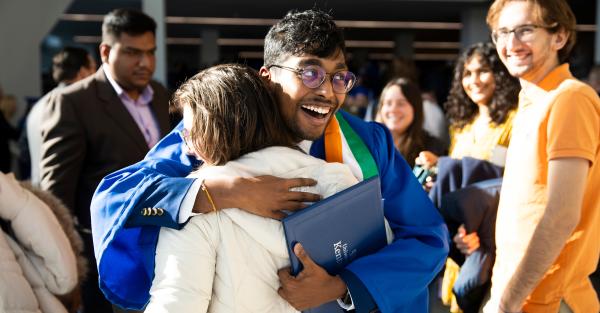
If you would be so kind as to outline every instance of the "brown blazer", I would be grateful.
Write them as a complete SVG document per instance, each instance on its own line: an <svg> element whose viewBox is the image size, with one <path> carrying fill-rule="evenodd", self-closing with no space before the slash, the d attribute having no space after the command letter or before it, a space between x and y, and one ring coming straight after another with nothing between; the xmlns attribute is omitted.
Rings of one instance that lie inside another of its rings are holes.
<svg viewBox="0 0 600 313"><path fill-rule="evenodd" d="M143 159L149 148L138 126L108 81L101 67L94 75L67 87L53 94L43 114L41 159L40 170L42 188L50 191L64 202L69 209L75 214L81 227L90 229L90 202L96 187L104 176ZM168 94L165 88L155 82L150 82L154 92L151 106L162 137L169 132Z"/></svg>

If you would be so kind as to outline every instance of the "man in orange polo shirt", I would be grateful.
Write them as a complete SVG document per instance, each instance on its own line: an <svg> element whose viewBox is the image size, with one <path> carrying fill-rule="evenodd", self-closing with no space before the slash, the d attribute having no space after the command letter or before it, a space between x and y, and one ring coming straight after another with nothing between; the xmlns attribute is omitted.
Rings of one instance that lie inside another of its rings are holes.
<svg viewBox="0 0 600 313"><path fill-rule="evenodd" d="M490 8L487 18L499 56L512 75L519 78L522 88L519 98L519 109L514 121L512 137L509 147L496 227L497 256L493 271L491 297L484 309L485 313L506 312L598 312L600 308L597 296L588 277L596 268L600 250L600 200L598 196L600 185L600 100L593 89L573 78L565 61L575 41L575 17L565 0L496 0Z"/></svg>

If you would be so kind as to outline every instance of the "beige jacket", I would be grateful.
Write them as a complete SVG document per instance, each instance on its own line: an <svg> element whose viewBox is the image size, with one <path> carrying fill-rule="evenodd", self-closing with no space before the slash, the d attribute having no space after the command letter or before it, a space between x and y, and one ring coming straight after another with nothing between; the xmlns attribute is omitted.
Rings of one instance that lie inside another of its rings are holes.
<svg viewBox="0 0 600 313"><path fill-rule="evenodd" d="M260 312L293 313L297 311L278 295L279 282L276 271L289 265L289 258L282 227L279 221L250 214L238 209L226 209L215 213L194 216L182 230L162 228L157 247L155 275L150 293L151 297L145 313L168 312L195 312L241 313ZM318 180L318 185L305 190L327 197L358 182L347 166L337 163L329 163L292 149L280 147L270 147L244 156L223 166L203 167L191 176L200 177L273 175L286 178L306 177Z"/></svg>
<svg viewBox="0 0 600 313"><path fill-rule="evenodd" d="M68 312L56 296L66 294L73 290L77 284L78 278L76 257L70 242L54 214L47 205L19 184L12 175L6 175L0 172L0 218L9 223L14 238L0 231L0 311L8 313L13 312L41 312L45 313Z"/></svg>

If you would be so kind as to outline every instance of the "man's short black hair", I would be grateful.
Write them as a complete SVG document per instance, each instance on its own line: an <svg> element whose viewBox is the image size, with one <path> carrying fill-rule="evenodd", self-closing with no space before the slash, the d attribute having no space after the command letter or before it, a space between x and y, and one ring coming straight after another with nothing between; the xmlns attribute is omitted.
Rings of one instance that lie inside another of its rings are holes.
<svg viewBox="0 0 600 313"><path fill-rule="evenodd" d="M89 68L91 65L88 51L82 48L76 47L68 46L60 50L53 58L52 77L56 83L64 82L72 80L76 77L80 69L83 67Z"/></svg>
<svg viewBox="0 0 600 313"><path fill-rule="evenodd" d="M122 33L125 33L132 36L136 36L141 35L147 32L152 32L154 35L156 31L156 23L151 17L137 10L131 9L124 9L116 9L107 14L104 18L102 29L102 36L103 42L111 43L112 42L120 37Z"/></svg>
<svg viewBox="0 0 600 313"><path fill-rule="evenodd" d="M264 51L264 64L269 65L276 64L288 56L298 56L306 54L313 55L324 58L333 56L340 52L345 54L345 43L342 29L337 26L330 15L320 10L312 9L313 10L299 11L295 10L288 12L284 18L272 26L265 38Z"/></svg>

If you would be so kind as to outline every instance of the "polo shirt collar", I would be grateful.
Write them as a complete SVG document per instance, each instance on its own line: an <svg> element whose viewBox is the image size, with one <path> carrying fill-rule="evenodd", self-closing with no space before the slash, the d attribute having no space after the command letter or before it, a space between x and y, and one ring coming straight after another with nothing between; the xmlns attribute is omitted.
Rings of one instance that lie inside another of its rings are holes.
<svg viewBox="0 0 600 313"><path fill-rule="evenodd" d="M557 88L563 81L567 79L572 78L572 74L570 72L568 63L565 63L555 68L549 73L538 83L534 85L533 84L525 88L521 89L519 96L519 107L522 108L526 107L534 103L535 99L540 99L546 96L547 93Z"/></svg>
<svg viewBox="0 0 600 313"><path fill-rule="evenodd" d="M545 90L546 91L550 91L556 88L565 80L573 77L569 69L569 63L564 63L554 69L539 82L537 86Z"/></svg>

